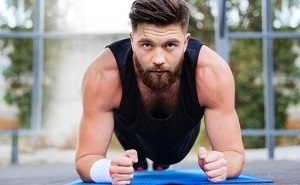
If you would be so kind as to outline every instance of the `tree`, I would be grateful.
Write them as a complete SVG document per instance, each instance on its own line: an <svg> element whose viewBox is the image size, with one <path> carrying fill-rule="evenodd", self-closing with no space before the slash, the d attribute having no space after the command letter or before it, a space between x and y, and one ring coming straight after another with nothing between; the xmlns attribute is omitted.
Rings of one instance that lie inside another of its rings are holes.
<svg viewBox="0 0 300 185"><path fill-rule="evenodd" d="M192 34L193 37L201 39L204 43L206 43L211 46L209 47L214 47L214 17L212 13L212 8L213 6L212 1L205 1L185 0L190 4L191 10L191 16L190 20L189 29L188 31Z"/></svg>
<svg viewBox="0 0 300 185"><path fill-rule="evenodd" d="M19 118L23 127L29 127L31 118L31 99L33 80L33 39L8 39L3 41L2 48L10 47L14 49L8 55L12 63L4 72L4 76L8 84L8 88L5 97L5 101L9 104L16 104L19 110ZM30 0L6 0L6 5L9 10L14 12L15 24L11 24L9 20L5 18L5 16L0 13L0 31L15 32L28 32L33 30L34 1ZM62 15L57 6L57 1L45 1L45 30L48 31L59 30L63 25L62 23L63 19ZM59 51L59 47L53 47L50 49L45 51L45 58L50 55L53 56L52 54ZM51 78L51 73L46 71L44 74L44 79ZM43 83L44 88L50 89L51 84L47 83ZM45 97L50 96L45 89L44 93ZM52 42L50 41L46 41L45 45ZM43 81L47 82L47 80Z"/></svg>
<svg viewBox="0 0 300 185"><path fill-rule="evenodd" d="M264 128L264 94L263 90L264 86L263 77L262 52L262 41L259 39L245 39L241 40L230 40L230 66L234 74L236 86L236 107L242 128L249 128L260 129ZM290 105L300 103L300 89L299 85L300 73L300 69L296 66L295 61L297 56L293 51L293 47L297 39L275 39L273 47L274 67L275 120L276 128L285 128L285 124L287 119L287 109ZM256 31L260 32L262 30L261 1L248 1L246 0L240 1L230 0L226 4L230 16L234 14L235 20L229 18L228 27L231 32L240 31ZM278 26L273 30L278 31L295 31L299 28L299 24L296 26L292 26L281 16L288 10L297 9L299 12L299 2L295 0L290 1L286 4L287 1L272 1L273 5L273 24ZM204 15L208 20L195 19L196 16L192 17L190 32L200 38L213 38L210 34L214 34L210 26L208 26L210 32L204 31L205 37L198 33L203 31L195 28L195 22L202 22L203 25L213 25L211 14L213 8L212 3L189 0L188 2ZM265 142L263 137L242 137L246 148L263 147Z"/></svg>

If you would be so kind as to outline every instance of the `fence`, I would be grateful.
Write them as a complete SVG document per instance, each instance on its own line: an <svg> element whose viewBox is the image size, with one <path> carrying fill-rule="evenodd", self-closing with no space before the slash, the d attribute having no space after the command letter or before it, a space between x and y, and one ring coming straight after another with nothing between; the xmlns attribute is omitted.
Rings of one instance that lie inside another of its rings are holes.
<svg viewBox="0 0 300 185"><path fill-rule="evenodd" d="M219 0L218 5L218 11L219 13L215 23L216 37L216 49L219 54L228 61L229 57L228 47L223 46L229 46L229 39L263 39L263 57L264 79L264 85L265 83L264 92L265 114L265 129L258 130L256 129L243 129L242 132L243 136L264 136L266 139L266 145L268 149L268 158L274 158L275 138L277 136L291 136L300 135L300 130L276 130L274 124L274 90L272 85L273 65L272 47L274 38L300 38L300 32L272 32L272 27L271 12L272 7L271 0L262 0L263 26L262 32L229 32L227 28L226 7L226 0ZM12 39L24 38L33 39L34 43L33 60L33 70L34 80L32 98L32 113L30 130L23 132L36 133L41 131L42 81L43 62L44 44L44 39L49 39L72 38L89 36L92 34L76 33L78 34L47 32L44 32L43 18L45 5L44 4L44 0L35 0L34 19L34 28L33 32L14 32L0 33L0 38L14 38Z"/></svg>
<svg viewBox="0 0 300 185"><path fill-rule="evenodd" d="M265 129L242 129L242 136L265 136L266 140L266 145L268 149L268 157L272 159L274 158L275 138L277 136L291 136L300 135L300 130L289 130L283 129L281 130L275 129L274 118L274 89L272 84L273 72L273 39L278 38L300 38L300 32L272 32L272 0L262 0L262 17L263 19L262 32L249 32L245 31L241 32L229 32L227 27L226 4L226 0L218 0L218 18L215 23L216 33L215 31L216 39L216 49L219 54L227 61L229 61L229 53L228 48L230 39L263 39L263 59L264 81L264 86L265 124Z"/></svg>

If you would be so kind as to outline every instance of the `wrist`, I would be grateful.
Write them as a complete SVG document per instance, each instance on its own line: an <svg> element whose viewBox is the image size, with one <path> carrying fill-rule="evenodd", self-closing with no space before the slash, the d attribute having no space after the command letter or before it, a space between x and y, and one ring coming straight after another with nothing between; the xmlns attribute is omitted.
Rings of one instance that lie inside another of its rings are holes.
<svg viewBox="0 0 300 185"><path fill-rule="evenodd" d="M111 161L112 160L106 159L101 159L97 161L92 165L92 166L90 170L90 176L93 181L97 183L106 182L111 182L111 179L109 169Z"/></svg>

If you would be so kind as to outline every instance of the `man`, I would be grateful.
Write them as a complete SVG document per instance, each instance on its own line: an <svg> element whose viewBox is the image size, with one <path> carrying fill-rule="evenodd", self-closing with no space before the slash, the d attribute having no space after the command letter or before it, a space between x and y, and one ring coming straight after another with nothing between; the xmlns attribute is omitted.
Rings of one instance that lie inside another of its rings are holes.
<svg viewBox="0 0 300 185"><path fill-rule="evenodd" d="M118 41L110 45L101 53L96 58L88 68L83 79L83 113L80 126L78 144L76 152L76 169L82 181L109 182L116 184L129 184L133 177L134 170L146 170L148 166L146 158L153 160L153 170L160 170L167 169L169 165L179 162L187 155L194 143L199 131L201 120L203 116L207 132L213 151L208 151L200 146L197 157L199 166L211 182L222 181L239 176L244 164L244 149L241 138L241 132L238 118L234 106L234 80L230 69L226 62L217 54L199 41L192 39L187 31L189 19L189 8L183 0L137 0L133 2L129 16L131 20L132 28L129 39ZM114 132L125 150L121 155L107 160L106 155L113 132Z"/></svg>

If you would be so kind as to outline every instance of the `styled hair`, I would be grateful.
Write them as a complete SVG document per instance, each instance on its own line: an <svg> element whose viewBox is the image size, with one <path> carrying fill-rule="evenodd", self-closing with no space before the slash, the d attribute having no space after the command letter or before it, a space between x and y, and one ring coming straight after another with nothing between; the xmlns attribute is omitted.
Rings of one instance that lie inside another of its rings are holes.
<svg viewBox="0 0 300 185"><path fill-rule="evenodd" d="M184 0L135 0L132 5L131 10L129 14L129 17L131 21L131 26L133 31L135 31L138 25L144 23L154 24L158 26L166 26L172 24L180 24L183 30L187 32L189 21L190 14L190 10L187 4Z"/></svg>

